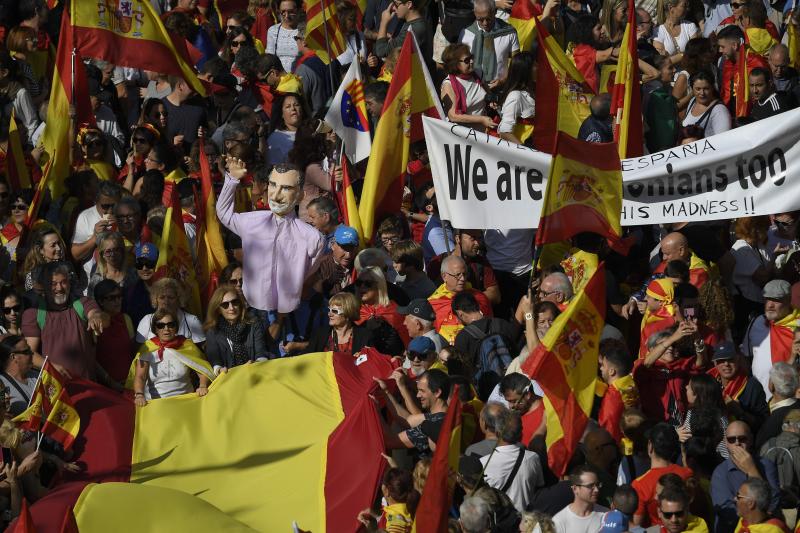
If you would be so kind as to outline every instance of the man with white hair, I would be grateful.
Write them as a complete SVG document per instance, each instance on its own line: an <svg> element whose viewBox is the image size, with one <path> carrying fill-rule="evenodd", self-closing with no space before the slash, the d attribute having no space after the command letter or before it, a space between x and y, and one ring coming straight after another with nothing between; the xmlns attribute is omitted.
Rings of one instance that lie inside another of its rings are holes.
<svg viewBox="0 0 800 533"><path fill-rule="evenodd" d="M490 531L490 508L488 503L481 498L476 496L468 496L463 501L459 508L460 514L459 522L462 533L486 533Z"/></svg>
<svg viewBox="0 0 800 533"><path fill-rule="evenodd" d="M760 428L755 443L757 449L761 449L763 444L780 433L785 415L791 410L800 407L800 401L795 396L800 385L797 370L790 364L783 362L778 362L769 371L769 388L772 398L769 404L770 414Z"/></svg>
<svg viewBox="0 0 800 533"><path fill-rule="evenodd" d="M467 286L467 266L463 258L451 254L443 260L441 266L441 274L444 281L428 299L435 313L436 318L434 324L437 331L449 343L453 343L457 334L464 327L452 309L452 300L455 295L464 291L472 293L478 303L483 316L493 317L491 305L486 297L482 292Z"/></svg>
<svg viewBox="0 0 800 533"><path fill-rule="evenodd" d="M569 278L566 274L559 272L555 272L545 277L542 281L538 290L539 301L549 301L553 303L562 311L566 308L569 301L573 298L574 294L573 288Z"/></svg>
<svg viewBox="0 0 800 533"><path fill-rule="evenodd" d="M475 22L463 30L459 37L460 42L469 46L473 55L475 70L480 74L481 79L492 87L506 77L508 65L510 57L520 49L517 33L514 27L496 17L497 9L494 0L474 0L474 7Z"/></svg>

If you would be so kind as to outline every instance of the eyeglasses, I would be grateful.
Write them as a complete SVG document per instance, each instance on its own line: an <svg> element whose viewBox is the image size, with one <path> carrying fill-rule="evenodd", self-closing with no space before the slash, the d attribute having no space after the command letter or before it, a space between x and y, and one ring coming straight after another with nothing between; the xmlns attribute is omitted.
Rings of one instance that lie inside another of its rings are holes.
<svg viewBox="0 0 800 533"><path fill-rule="evenodd" d="M241 286L243 285L243 278L231 278L229 281L229 283L234 285Z"/></svg>
<svg viewBox="0 0 800 533"><path fill-rule="evenodd" d="M161 162L149 156L147 157L146 157L145 161L148 161L156 165L160 165L161 163Z"/></svg>
<svg viewBox="0 0 800 533"><path fill-rule="evenodd" d="M789 227L795 223L796 221L787 222L783 221L775 220L774 222L776 226L780 227L781 228L785 228Z"/></svg>
<svg viewBox="0 0 800 533"><path fill-rule="evenodd" d="M149 144L148 140L144 138L140 137L135 137L131 139L134 144Z"/></svg>
<svg viewBox="0 0 800 533"><path fill-rule="evenodd" d="M105 204L100 204L100 208L105 211L113 209L115 205L115 203L107 203Z"/></svg>
<svg viewBox="0 0 800 533"><path fill-rule="evenodd" d="M745 435L732 435L726 437L727 442L731 444L741 443L742 444L747 444L749 441L749 437Z"/></svg>
<svg viewBox="0 0 800 533"><path fill-rule="evenodd" d="M28 211L28 206L24 204L20 203L16 203L11 206L12 211L13 210L24 211Z"/></svg>
<svg viewBox="0 0 800 533"><path fill-rule="evenodd" d="M736 494L735 499L738 500L742 499L747 500L751 500L754 498L750 496L745 496L740 494Z"/></svg>
<svg viewBox="0 0 800 533"><path fill-rule="evenodd" d="M340 308L336 307L330 307L328 311L329 314L332 314L337 316L344 315L344 310Z"/></svg>
<svg viewBox="0 0 800 533"><path fill-rule="evenodd" d="M578 487L588 488L589 490L593 490L597 489L598 490L602 489L604 483L600 482L593 482L595 483L579 484L574 485Z"/></svg>
<svg viewBox="0 0 800 533"><path fill-rule="evenodd" d="M466 277L466 273L465 272L455 273L446 272L446 270L444 273L458 280L467 278Z"/></svg>
<svg viewBox="0 0 800 533"><path fill-rule="evenodd" d="M381 241L384 243L390 243L392 244L397 242L401 239L400 238L396 236L389 236L385 237L381 237Z"/></svg>
<svg viewBox="0 0 800 533"><path fill-rule="evenodd" d="M683 517L686 511L684 510L675 511L671 512L660 510L660 511L664 518L668 520L673 518L674 517Z"/></svg>
<svg viewBox="0 0 800 533"><path fill-rule="evenodd" d="M546 297L552 294L558 293L560 291L555 290L551 291L547 291L540 289L539 288L538 295Z"/></svg>
<svg viewBox="0 0 800 533"><path fill-rule="evenodd" d="M228 309L232 307L233 307L237 308L241 306L241 301L238 299L234 299L229 301L224 301L220 303L220 307L223 309Z"/></svg>
<svg viewBox="0 0 800 533"><path fill-rule="evenodd" d="M116 293L114 294L110 294L104 297L103 296L103 300L110 301L117 300L121 300L122 298L122 294L120 293Z"/></svg>
<svg viewBox="0 0 800 533"><path fill-rule="evenodd" d="M156 265L156 263L152 261L145 259L137 259L136 263L135 264L137 270L149 269L153 269Z"/></svg>
<svg viewBox="0 0 800 533"><path fill-rule="evenodd" d="M474 57L472 56L468 56L459 60L461 63L468 64L474 62Z"/></svg>
<svg viewBox="0 0 800 533"><path fill-rule="evenodd" d="M29 348L28 349L20 351L13 351L10 353L14 354L31 356L33 355L33 351Z"/></svg>
<svg viewBox="0 0 800 533"><path fill-rule="evenodd" d="M123 249L120 247L115 247L113 248L109 248L102 251L102 255L108 257L106 256L111 256L113 255L122 253Z"/></svg>
<svg viewBox="0 0 800 533"><path fill-rule="evenodd" d="M8 314L12 312L19 313L22 311L22 307L21 303L16 305L7 307L3 307L2 310L4 314Z"/></svg>
<svg viewBox="0 0 800 533"><path fill-rule="evenodd" d="M38 38L36 37L32 37L34 38L25 38L26 42L30 42L34 44L38 44Z"/></svg>
<svg viewBox="0 0 800 533"><path fill-rule="evenodd" d="M157 330L168 329L175 329L177 328L177 324L174 320L169 322L158 322L154 324L154 325Z"/></svg>

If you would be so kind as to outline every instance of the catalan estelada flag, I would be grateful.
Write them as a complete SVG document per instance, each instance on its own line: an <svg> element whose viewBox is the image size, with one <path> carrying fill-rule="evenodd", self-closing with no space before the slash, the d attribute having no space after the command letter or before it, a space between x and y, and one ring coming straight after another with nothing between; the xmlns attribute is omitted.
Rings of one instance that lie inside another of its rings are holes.
<svg viewBox="0 0 800 533"><path fill-rule="evenodd" d="M544 199L536 240L537 245L567 240L581 232L592 232L606 237L611 245L624 249L621 240L622 176L620 160L614 143L591 143L578 140L563 132L558 132L557 139Z"/></svg>
<svg viewBox="0 0 800 533"><path fill-rule="evenodd" d="M206 92L199 80L188 56L183 38L169 34L150 2L126 0L108 3L71 0L71 12L74 20L75 44L81 55L103 59L116 65L142 69L181 77L200 95L205 96Z"/></svg>
<svg viewBox="0 0 800 533"><path fill-rule="evenodd" d="M369 157L372 145L369 122L364 97L364 85L360 67L357 61L353 61L350 66L341 84L332 100L328 111L324 119L342 140L343 147L342 151L354 164Z"/></svg>
<svg viewBox="0 0 800 533"><path fill-rule="evenodd" d="M329 64L331 60L335 59L347 49L346 41L341 28L337 14L334 0L306 0L306 18L307 22L305 38L308 47L315 51L317 55L325 64Z"/></svg>
<svg viewBox="0 0 800 533"><path fill-rule="evenodd" d="M426 482L416 512L412 529L413 533L446 533L448 529L449 510L452 504L452 489L448 484L451 470L458 473L458 465L461 454L462 405L458 391L458 385L450 392L447 412L438 436L435 450Z"/></svg>
<svg viewBox="0 0 800 533"><path fill-rule="evenodd" d="M538 382L545 394L544 399L547 431L546 438L548 462L551 469L559 478L565 474L568 464L578 445L590 416L594 399L598 368L599 340L603 328L606 304L604 267L602 263L583 289L573 298L565 311L558 316L538 347L522 366L521 371Z"/></svg>
<svg viewBox="0 0 800 533"><path fill-rule="evenodd" d="M537 111L534 118L533 145L536 149L548 153L553 153L557 131L563 131L576 138L582 122L590 115L589 103L594 92L587 84L583 76L572 61L564 52L558 43L537 19L536 37L538 41L537 58Z"/></svg>
<svg viewBox="0 0 800 533"><path fill-rule="evenodd" d="M212 182L210 163L204 149L205 141L200 139L199 161L201 188L201 196L197 211L197 233L195 241L196 245L197 267L200 282L207 284L203 291L203 302L207 302L217 285L219 274L228 263L219 223L215 210L216 200Z"/></svg>
<svg viewBox="0 0 800 533"><path fill-rule="evenodd" d="M507 22L513 26L517 31L520 47L520 51L532 50L536 32L537 22L537 17L540 17L542 13L542 8L540 4L529 1L514 2Z"/></svg>
<svg viewBox="0 0 800 533"><path fill-rule="evenodd" d="M403 180L407 168L410 144L424 138L421 118L423 114L435 118L444 119L444 113L441 104L421 55L413 32L408 32L404 41L373 141L380 149L370 157L365 175L359 208L359 212L364 234L363 239L368 242L372 237L375 221L400 210L402 198Z"/></svg>
<svg viewBox="0 0 800 533"><path fill-rule="evenodd" d="M60 443L65 449L69 449L75 441L80 429L80 418L65 387L65 380L50 362L46 361L42 369L29 407L14 419L20 426L33 431L39 431Z"/></svg>
<svg viewBox="0 0 800 533"><path fill-rule="evenodd" d="M384 443L379 414L369 395L374 385L373 377L388 378L394 369L390 358L369 348L354 355L324 352L239 366L216 378L203 398L194 393L150 401L145 407L135 408L131 400L89 381L73 380L66 385L79 411L87 419L74 450L83 471L64 474L65 482L30 507L38 531L57 531L67 510L72 506L80 533L163 531L186 533L204 531L290 532L294 520L301 531L355 533L361 528L356 515L372 504L382 476ZM132 508L151 509L156 501L159 512L131 512Z"/></svg>
<svg viewBox="0 0 800 533"><path fill-rule="evenodd" d="M165 179L164 186L164 197L170 199L167 204L167 209L159 245L159 253L155 275L157 279L168 277L173 278L181 282L188 295L187 310L198 316L202 316L200 293L191 251L183 224L181 208L177 188L173 181Z"/></svg>
<svg viewBox="0 0 800 533"><path fill-rule="evenodd" d="M8 148L5 157L6 176L11 190L16 191L26 188L30 188L32 184L30 173L26 164L25 157L20 137L20 133L16 123L14 110L12 109L11 115L9 120L8 137Z"/></svg>
<svg viewBox="0 0 800 533"><path fill-rule="evenodd" d="M618 145L618 151L620 159L638 157L643 154L643 121L642 117L640 76L638 64L637 37L635 7L633 0L628 0L628 21L621 44L612 94L611 107L611 114L614 118L613 130L614 138Z"/></svg>

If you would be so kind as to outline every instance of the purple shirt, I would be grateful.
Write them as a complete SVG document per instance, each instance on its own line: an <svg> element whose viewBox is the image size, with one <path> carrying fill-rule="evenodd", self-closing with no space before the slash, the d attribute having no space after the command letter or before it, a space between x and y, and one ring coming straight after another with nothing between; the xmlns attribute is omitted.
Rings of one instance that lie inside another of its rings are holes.
<svg viewBox="0 0 800 533"><path fill-rule="evenodd" d="M241 238L243 250L243 291L250 305L257 309L269 311L276 310L281 313L291 312L298 307L303 283L312 266L322 255L325 243L322 234L292 213L280 218L270 211L258 211L243 213L234 213L234 197L238 182L226 174L224 185L217 202L216 211L220 221Z"/></svg>

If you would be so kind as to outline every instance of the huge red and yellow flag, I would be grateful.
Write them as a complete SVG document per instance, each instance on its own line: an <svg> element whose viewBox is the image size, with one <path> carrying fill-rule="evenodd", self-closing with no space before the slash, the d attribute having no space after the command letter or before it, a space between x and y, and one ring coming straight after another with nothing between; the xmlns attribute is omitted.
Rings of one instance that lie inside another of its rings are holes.
<svg viewBox="0 0 800 533"><path fill-rule="evenodd" d="M82 55L103 59L116 65L142 69L181 77L198 93L205 96L206 92L199 80L188 56L183 38L170 34L150 3L145 1L119 0L112 2L88 2L84 0L72 0L71 8L75 29L75 44Z"/></svg>
<svg viewBox="0 0 800 533"><path fill-rule="evenodd" d="M170 199L168 203L163 228L159 246L159 253L155 276L158 278L169 277L180 281L188 295L187 310L193 314L201 316L202 310L199 289L192 255L183 224L182 213L176 184L169 180L165 180L164 187L164 197Z"/></svg>
<svg viewBox="0 0 800 533"><path fill-rule="evenodd" d="M432 460L426 483L417 508L412 529L416 533L446 533L448 529L449 510L452 504L452 488L449 484L450 471L458 472L458 465L461 454L462 405L457 385L450 392L450 400L445 418L437 439L436 448Z"/></svg>
<svg viewBox="0 0 800 533"><path fill-rule="evenodd" d="M25 188L30 188L32 184L30 173L26 164L25 157L20 137L20 133L16 123L14 110L12 109L11 115L9 120L8 135L8 149L5 157L6 175L9 185L13 191L18 191Z"/></svg>
<svg viewBox="0 0 800 533"><path fill-rule="evenodd" d="M537 52L537 111L534 118L533 142L536 149L548 153L553 153L557 131L563 131L576 138L582 122L590 115L589 101L594 92L587 84L583 76L572 61L564 52L558 43L538 19L536 25L537 29L536 36L539 44Z"/></svg>
<svg viewBox="0 0 800 533"><path fill-rule="evenodd" d="M76 115L75 125L86 124L94 126L96 122L90 105L87 80L84 65L76 56L74 63L72 57L74 45L73 31L69 16L65 11L62 16L56 60L47 112L47 119L41 143L52 165L50 170L52 174L47 184L54 199L59 197L64 190L64 181L70 173L72 158L70 147L70 104L74 102ZM74 88L71 82L73 75L72 68L73 63L75 67L74 78Z"/></svg>
<svg viewBox="0 0 800 533"><path fill-rule="evenodd" d="M334 0L307 0L306 5L306 17L307 23L305 37L306 45L315 51L317 55L325 64L329 64L331 59L335 59L348 49L345 38L338 18Z"/></svg>
<svg viewBox="0 0 800 533"><path fill-rule="evenodd" d="M360 511L372 504L382 475L384 443L379 415L368 394L374 385L373 377L388 378L393 368L390 358L367 348L356 358L348 354L317 353L236 367L216 378L203 398L193 393L170 398L153 400L137 409L130 400L91 382L72 380L67 386L81 414L91 413L74 449L83 471L77 474L65 473L66 482L30 508L39 531L57 531L67 509L73 506L78 529L81 533L163 531L180 533L198 531L290 531L293 520L301 531L356 533L361 526L356 517ZM158 501L158 512L131 512L131 508L150 509ZM265 409L264 405L282 406L278 409Z"/></svg>
<svg viewBox="0 0 800 533"><path fill-rule="evenodd" d="M520 47L520 51L532 50L536 32L537 22L537 17L541 16L542 12L542 7L530 0L519 0L514 2L507 22L513 26L517 31L518 38Z"/></svg>
<svg viewBox="0 0 800 533"><path fill-rule="evenodd" d="M372 236L375 220L389 214L397 213L401 207L403 184L409 157L409 144L424 139L421 115L444 119L444 113L441 104L412 32L408 32L404 41L373 141L373 146L381 147L369 159L360 200L359 213L364 233L363 237L368 243Z"/></svg>
<svg viewBox="0 0 800 533"><path fill-rule="evenodd" d="M200 139L199 161L201 184L201 197L197 211L197 233L196 237L197 259L197 269L201 283L205 284L204 297L202 301L206 302L216 287L218 276L228 263L219 223L215 210L216 200L212 180L210 163L205 152L205 141Z"/></svg>
<svg viewBox="0 0 800 533"><path fill-rule="evenodd" d="M599 340L604 325L605 303L605 271L602 263L583 290L574 297L565 311L559 315L533 354L522 366L521 371L538 382L545 394L544 398L547 430L546 439L549 466L558 477L564 476L568 464L578 445L590 416L594 398L598 367Z"/></svg>
<svg viewBox="0 0 800 533"><path fill-rule="evenodd" d="M555 150L546 189L539 226L536 235L536 244L540 245L567 240L581 232L592 232L606 237L612 246L617 245L623 248L621 241L622 176L620 160L614 143L591 143L578 140L563 132L558 132Z"/></svg>
<svg viewBox="0 0 800 533"><path fill-rule="evenodd" d="M611 113L614 118L614 138L618 145L618 151L620 159L642 156L643 152L643 126L641 102L640 74L638 64L637 37L637 29L634 0L628 0L628 21L621 44L612 94L611 107Z"/></svg>

